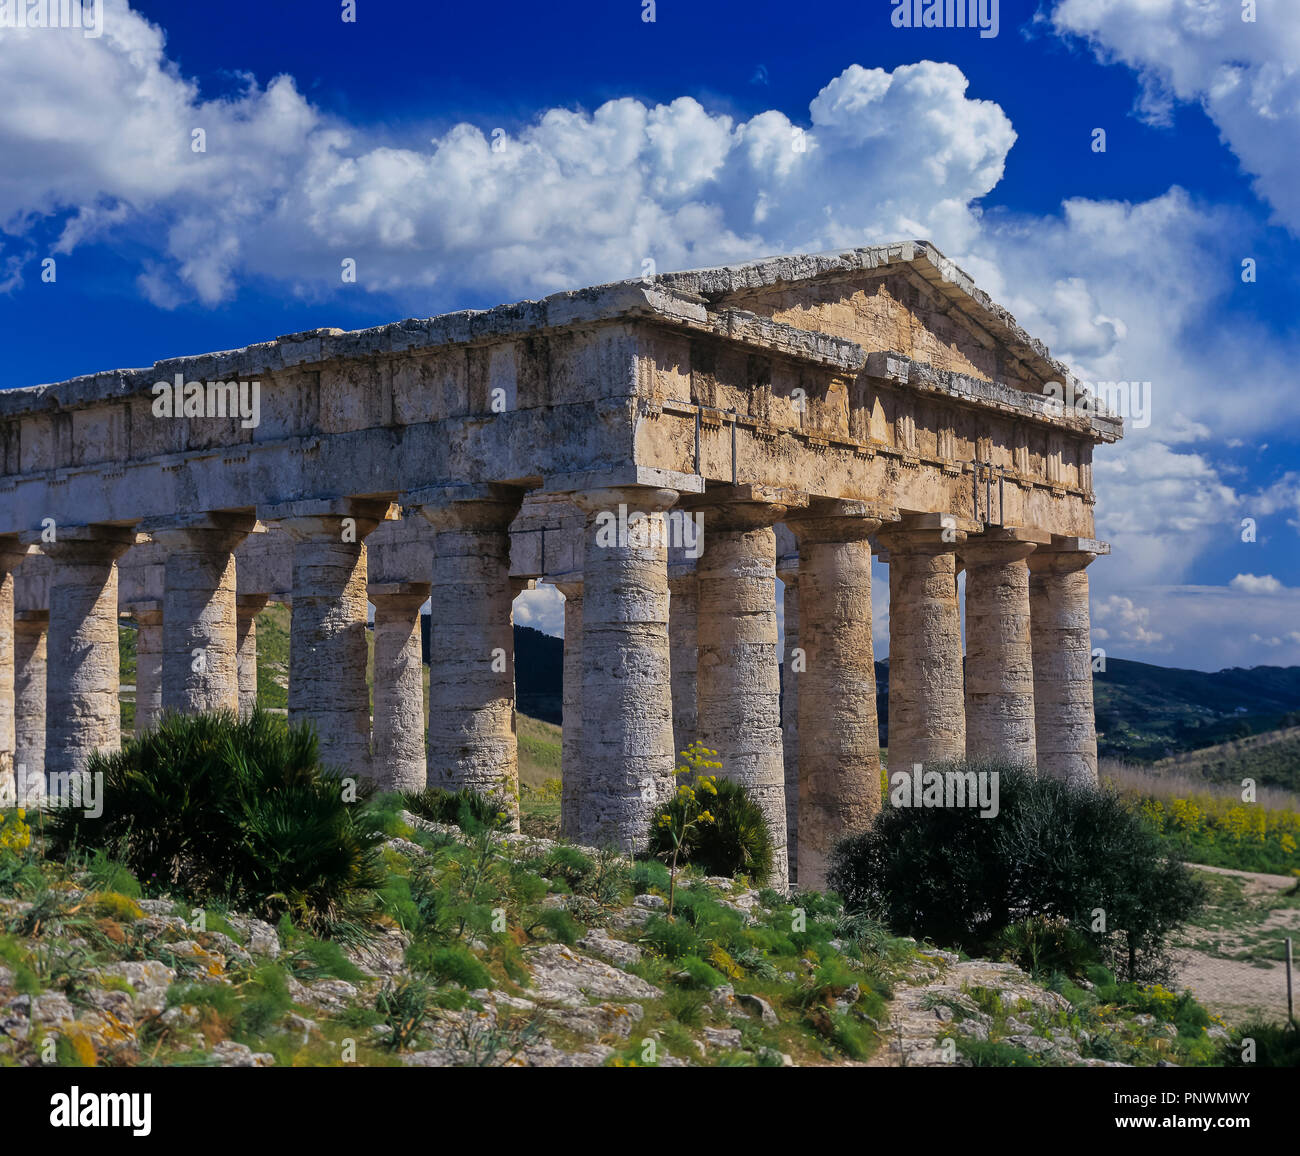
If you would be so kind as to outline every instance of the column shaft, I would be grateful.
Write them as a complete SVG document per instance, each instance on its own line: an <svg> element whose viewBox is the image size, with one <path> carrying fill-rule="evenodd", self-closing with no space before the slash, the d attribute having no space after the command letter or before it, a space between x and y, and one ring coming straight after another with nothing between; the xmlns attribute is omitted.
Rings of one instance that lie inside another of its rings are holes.
<svg viewBox="0 0 1300 1156"><path fill-rule="evenodd" d="M452 790L470 789L498 799L518 820L518 763L515 724L515 692L509 526L518 512L521 494L506 490L499 495L422 505L421 512L436 527L431 588L430 687L427 764L427 785Z"/></svg>
<svg viewBox="0 0 1300 1156"><path fill-rule="evenodd" d="M889 552L890 588L890 641L888 727L890 771L908 771L915 764L960 760L965 756L965 723L960 618L957 596L954 556L958 541L946 542L941 531L919 530L894 530L880 535ZM958 532L953 539L965 539Z"/></svg>
<svg viewBox="0 0 1300 1156"><path fill-rule="evenodd" d="M698 582L694 564L678 564L669 567L669 604L674 750L678 755L695 740L697 727L698 602Z"/></svg>
<svg viewBox="0 0 1300 1156"><path fill-rule="evenodd" d="M136 649L136 681L134 734L140 735L151 729L162 712L163 646L163 606L160 602L133 603L131 607L137 628Z"/></svg>
<svg viewBox="0 0 1300 1156"><path fill-rule="evenodd" d="M870 535L881 523L862 514L818 515L814 513L789 522L800 545L798 637L807 669L799 675L798 780L800 827L798 875L802 888L824 889L831 851L839 840L865 829L880 807L880 752L872 628Z"/></svg>
<svg viewBox="0 0 1300 1156"><path fill-rule="evenodd" d="M0 543L0 808L12 805L16 798L14 680L15 676L14 631L14 571L26 553L12 539ZM13 546L9 549L8 541L13 541Z"/></svg>
<svg viewBox="0 0 1300 1156"><path fill-rule="evenodd" d="M146 522L144 527L166 552L164 566L162 702L164 710L191 713L227 710L235 714L239 706L237 655L236 572L234 549L252 528L255 520L247 515L203 514L175 523Z"/></svg>
<svg viewBox="0 0 1300 1156"><path fill-rule="evenodd" d="M784 643L781 682L781 717L786 808L787 852L791 884L798 882L799 768L798 707L800 672L794 670L799 643L798 557L788 555L778 559L777 573L784 586L783 600ZM796 665L804 667L801 657Z"/></svg>
<svg viewBox="0 0 1300 1156"><path fill-rule="evenodd" d="M651 815L674 791L667 541L662 512L677 498L674 490L628 487L583 493L574 498L587 515L584 537L582 744L584 797L580 807L580 841L596 845L613 844L625 851L641 850L647 841Z"/></svg>
<svg viewBox="0 0 1300 1156"><path fill-rule="evenodd" d="M370 777L370 719L367 675L367 569L364 539L384 516L388 504L358 499L292 502L266 511L263 518L280 521L293 540L288 717L291 725L311 722L319 738L322 761L349 776Z"/></svg>
<svg viewBox="0 0 1300 1156"><path fill-rule="evenodd" d="M50 559L45 766L51 790L66 790L67 775L81 773L94 750L114 751L120 748L121 729L119 695L120 669L118 642L118 578L116 560L134 541L135 534L115 527L59 527L55 542L40 542L42 550Z"/></svg>
<svg viewBox="0 0 1300 1156"><path fill-rule="evenodd" d="M724 776L743 785L765 814L774 845L771 885L780 889L788 887L788 871L784 755L780 713L780 683L775 598L776 565L774 523L784 515L784 506L762 503L732 502L704 509L704 551L697 564L699 590L698 737L705 746L718 751Z"/></svg>
<svg viewBox="0 0 1300 1156"><path fill-rule="evenodd" d="M1030 630L1029 571L1025 560L1035 547L1029 543L991 541L966 543L960 555L966 571L966 651L965 684L967 755L971 758L997 758L1030 766L1035 762L1035 716L1033 668Z"/></svg>
<svg viewBox="0 0 1300 1156"><path fill-rule="evenodd" d="M1089 585L1085 568L1096 555L1082 552L1045 552L1040 549L1030 556L1030 613L1034 687L1037 761L1038 771L1073 783L1093 784L1097 783L1097 757L1091 663Z"/></svg>
<svg viewBox="0 0 1300 1156"><path fill-rule="evenodd" d="M45 794L45 751L48 611L30 611L15 615L14 703L15 707L15 764L17 801L20 806L36 806Z"/></svg>
<svg viewBox="0 0 1300 1156"><path fill-rule="evenodd" d="M427 775L420 620L420 609L430 592L428 583L394 583L369 587L370 600L375 607L374 628L374 698L372 756L375 779L383 790L418 791L425 788Z"/></svg>
<svg viewBox="0 0 1300 1156"><path fill-rule="evenodd" d="M238 595L236 599L236 654L238 693L238 710L241 717L247 717L256 710L258 699L257 632L256 619L269 601L269 595Z"/></svg>
<svg viewBox="0 0 1300 1156"><path fill-rule="evenodd" d="M560 832L563 837L575 839L579 836L581 811L585 788L582 748L583 654L583 584L579 579L555 582L564 597L564 639L562 685L562 747Z"/></svg>

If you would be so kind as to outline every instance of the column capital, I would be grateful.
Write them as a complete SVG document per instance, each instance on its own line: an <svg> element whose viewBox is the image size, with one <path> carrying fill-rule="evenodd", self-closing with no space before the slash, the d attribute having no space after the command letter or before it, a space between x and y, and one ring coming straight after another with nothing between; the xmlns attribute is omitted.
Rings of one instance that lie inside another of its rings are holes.
<svg viewBox="0 0 1300 1156"><path fill-rule="evenodd" d="M20 540L17 534L10 535L0 535L0 574L10 572L18 567L32 549L30 545Z"/></svg>
<svg viewBox="0 0 1300 1156"><path fill-rule="evenodd" d="M41 629L48 625L49 617L49 609L30 609L26 610L15 611L14 617L16 626L29 626Z"/></svg>
<svg viewBox="0 0 1300 1156"><path fill-rule="evenodd" d="M148 534L154 543L169 551L196 547L203 550L232 551L255 527L257 520L253 514L237 512L201 512L193 514L155 517L144 520L140 525L140 531Z"/></svg>
<svg viewBox="0 0 1300 1156"><path fill-rule="evenodd" d="M254 616L262 611L270 600L270 594L252 594L236 594L236 610L241 617L248 616Z"/></svg>
<svg viewBox="0 0 1300 1156"><path fill-rule="evenodd" d="M806 507L808 503L808 495L800 491L751 483L710 487L705 493L684 497L681 503L682 508L690 513L701 512L714 529L742 531L764 528L785 520L788 512Z"/></svg>
<svg viewBox="0 0 1300 1156"><path fill-rule="evenodd" d="M156 624L162 621L163 609L163 602L155 600L145 600L128 603L123 608L138 622L152 623Z"/></svg>
<svg viewBox="0 0 1300 1156"><path fill-rule="evenodd" d="M522 504L524 491L520 488L501 484L486 484L435 486L423 488L403 495L401 501L403 509L419 512L437 531L460 529L500 530L507 528L517 515Z"/></svg>
<svg viewBox="0 0 1300 1156"><path fill-rule="evenodd" d="M815 499L805 509L792 512L785 521L798 543L861 541L876 533L882 526L891 522L891 510L864 501Z"/></svg>
<svg viewBox="0 0 1300 1156"><path fill-rule="evenodd" d="M965 568L986 565L1005 565L1025 559L1037 550L1049 548L1052 540L1050 532L1030 527L989 527L977 535L970 535L959 551L959 563Z"/></svg>
<svg viewBox="0 0 1300 1156"><path fill-rule="evenodd" d="M258 507L256 519L266 522L276 522L297 541L340 537L342 520L353 519L356 527L356 541L359 542L392 514L394 504L382 499L374 499L345 497L333 499L308 499L291 501Z"/></svg>
<svg viewBox="0 0 1300 1156"><path fill-rule="evenodd" d="M54 562L113 562L127 552L137 542L134 528L92 523L84 526L55 526L53 541L43 541L44 530L29 530L19 535L18 540L26 545L40 547L40 552Z"/></svg>
<svg viewBox="0 0 1300 1156"><path fill-rule="evenodd" d="M1082 571L1098 557L1100 552L1064 549L1053 547L1039 547L1028 557L1028 565L1033 574L1066 574Z"/></svg>
<svg viewBox="0 0 1300 1156"><path fill-rule="evenodd" d="M678 501L680 491L661 487L629 485L606 487L573 493L570 500L588 516L615 509L621 504L645 513L661 512L671 507Z"/></svg>
<svg viewBox="0 0 1300 1156"><path fill-rule="evenodd" d="M566 601L581 600L583 593L583 575L579 573L559 575L551 579L551 584L555 586L564 597Z"/></svg>
<svg viewBox="0 0 1300 1156"><path fill-rule="evenodd" d="M372 583L367 586L368 601L378 606L382 600L398 607L404 602L412 602L418 606L430 597L431 582L406 581L402 582Z"/></svg>

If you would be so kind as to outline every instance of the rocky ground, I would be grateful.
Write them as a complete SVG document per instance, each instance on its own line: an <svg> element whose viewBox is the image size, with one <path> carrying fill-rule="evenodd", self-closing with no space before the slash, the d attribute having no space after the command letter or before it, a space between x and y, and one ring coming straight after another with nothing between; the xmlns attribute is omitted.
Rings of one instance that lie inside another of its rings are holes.
<svg viewBox="0 0 1300 1156"><path fill-rule="evenodd" d="M555 843L522 835L496 836L484 859L539 887L529 914L494 937L472 934L424 947L397 925L380 926L366 941L342 948L236 912L189 909L167 897L131 898L78 874L0 900L0 1064L178 1064L232 1066L339 1064L542 1067L843 1064L902 1065L1169 1063L1192 1061L1173 1024L1129 1007L1102 1006L1081 989L1052 992L1011 964L971 960L861 927L830 906L807 911L779 895L724 878L687 877L676 922L664 921L668 890L657 883L612 893L557 884ZM461 832L402 814L406 830L388 841L385 858L393 872L463 874L476 868ZM1207 1057L1223 1029L1213 1024L1197 1047ZM671 938L689 923L695 940L674 952Z"/></svg>

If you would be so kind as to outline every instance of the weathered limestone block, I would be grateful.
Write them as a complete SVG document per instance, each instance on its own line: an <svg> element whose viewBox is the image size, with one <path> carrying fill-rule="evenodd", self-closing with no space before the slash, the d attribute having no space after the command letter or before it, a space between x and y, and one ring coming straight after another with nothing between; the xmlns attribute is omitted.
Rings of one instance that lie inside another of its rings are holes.
<svg viewBox="0 0 1300 1156"><path fill-rule="evenodd" d="M697 727L698 601L698 582L694 561L673 562L670 555L669 575L670 657L672 672L672 689L674 748L679 755L695 739Z"/></svg>
<svg viewBox="0 0 1300 1156"><path fill-rule="evenodd" d="M626 852L644 847L652 814L674 789L667 541L663 511L677 499L675 490L630 486L582 492L574 499L587 515L584 537L582 744L584 796L580 806L580 839L588 845L614 844ZM620 526L620 505L625 509L626 521Z"/></svg>
<svg viewBox="0 0 1300 1156"><path fill-rule="evenodd" d="M777 575L783 584L784 646L782 672L781 724L782 728L786 807L787 851L791 884L798 883L798 821L799 817L798 706L800 675L805 665L801 656L796 663L796 651L800 650L799 623L798 553L782 555L777 561ZM793 669L798 664L800 671Z"/></svg>
<svg viewBox="0 0 1300 1156"><path fill-rule="evenodd" d="M138 737L153 726L163 710L162 690L163 672L163 631L164 609L161 601L133 602L129 607L137 627L136 652L137 650L134 732Z"/></svg>
<svg viewBox="0 0 1300 1156"><path fill-rule="evenodd" d="M258 701L257 638L256 617L265 607L270 598L268 594L238 594L236 600L237 627L236 631L238 692L238 709L241 717L247 717L255 711Z"/></svg>
<svg viewBox="0 0 1300 1156"><path fill-rule="evenodd" d="M294 539L288 713L290 725L310 720L318 733L322 760L351 776L370 776L370 718L367 681L367 571L364 539L385 516L389 503L359 499L293 501L258 512L262 520L277 521Z"/></svg>
<svg viewBox="0 0 1300 1156"><path fill-rule="evenodd" d="M1097 783L1097 758L1092 679L1088 582L1086 568L1097 556L1089 552L1039 549L1029 556L1030 584L1030 616L1033 659L1037 762L1038 771L1074 783L1093 784Z"/></svg>
<svg viewBox="0 0 1300 1156"><path fill-rule="evenodd" d="M799 676L799 813L802 824L798 872L802 888L824 889L832 847L843 838L865 829L880 807L880 754L872 630L870 537L882 524L859 503L829 503L788 521L799 543L799 646L804 652L806 668Z"/></svg>
<svg viewBox="0 0 1300 1156"><path fill-rule="evenodd" d="M201 513L177 519L148 521L141 526L164 552L162 703L164 710L193 713L221 710L237 712L239 704L237 656L236 576L234 550L256 523L250 514Z"/></svg>
<svg viewBox="0 0 1300 1156"><path fill-rule="evenodd" d="M509 575L510 546L508 529L521 504L521 491L508 487L452 487L410 496L403 505L418 508L436 530L431 586L430 687L427 763L427 785L454 790L469 789L499 798L513 813L513 826L517 829L518 785L512 605L515 594Z"/></svg>
<svg viewBox="0 0 1300 1156"><path fill-rule="evenodd" d="M970 539L960 549L960 559L966 570L966 664L965 668L966 750L970 758L997 758L1032 766L1035 760L1035 722L1034 679L1030 630L1029 571L1026 560L1036 547L1033 542Z"/></svg>
<svg viewBox="0 0 1300 1156"><path fill-rule="evenodd" d="M900 528L883 531L879 537L890 557L889 766L893 772L906 771L916 764L962 759L965 754L965 725L960 618L957 597L954 552L965 537L962 531Z"/></svg>
<svg viewBox="0 0 1300 1156"><path fill-rule="evenodd" d="M36 806L45 794L45 750L48 610L30 610L15 613L14 707L15 711L15 783L18 806Z"/></svg>
<svg viewBox="0 0 1300 1156"><path fill-rule="evenodd" d="M114 751L120 748L118 617L116 559L135 542L135 532L110 526L56 526L56 541L42 541L40 531L25 536L50 559L45 765L47 776L64 776L82 771L90 754L96 750Z"/></svg>
<svg viewBox="0 0 1300 1156"><path fill-rule="evenodd" d="M421 653L420 610L431 589L428 582L370 584L369 597L374 607L374 712L372 734L372 760L375 779L383 790L418 791L426 786L427 769L424 733L423 669Z"/></svg>
<svg viewBox="0 0 1300 1156"><path fill-rule="evenodd" d="M700 742L719 753L722 775L744 785L766 816L774 845L771 885L780 889L788 887L788 870L784 755L780 711L780 682L775 597L776 565L774 523L783 517L787 508L778 502L725 500L704 505L703 553L697 564L699 599L698 717L697 730Z"/></svg>
<svg viewBox="0 0 1300 1156"><path fill-rule="evenodd" d="M580 577L568 576L554 583L564 597L564 639L562 685L562 748L560 833L564 838L577 839L580 828L580 812L585 789L582 749L583 615L583 585Z"/></svg>

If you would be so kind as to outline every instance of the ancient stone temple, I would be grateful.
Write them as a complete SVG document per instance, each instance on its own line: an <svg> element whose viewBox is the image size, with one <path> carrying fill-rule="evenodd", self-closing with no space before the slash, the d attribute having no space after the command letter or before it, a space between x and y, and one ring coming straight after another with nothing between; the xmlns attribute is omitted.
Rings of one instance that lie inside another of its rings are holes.
<svg viewBox="0 0 1300 1156"><path fill-rule="evenodd" d="M513 792L517 779L511 601L529 584L553 582L565 595L563 831L582 842L638 844L654 808L673 788L674 753L695 738L720 752L725 774L749 786L776 832L778 882L821 883L829 849L881 806L871 591L873 558L889 566L889 763L897 769L970 754L1007 756L1069 780L1095 779L1087 565L1108 547L1093 539L1092 447L1120 437L1123 423L1097 406L1057 402L1071 374L929 244L913 242L620 282L528 302L357 331L321 329L235 350L0 393L0 787L30 797L119 741L117 623L128 615L138 627L137 727L166 710L250 709L256 698L256 613L271 599L291 606L290 721L311 720L331 763L398 788L431 784ZM426 599L433 605L428 723L424 724L418 615ZM374 607L374 715L366 681L368 603ZM785 655L778 651L777 574L784 581ZM965 570L965 653L957 578Z"/></svg>

